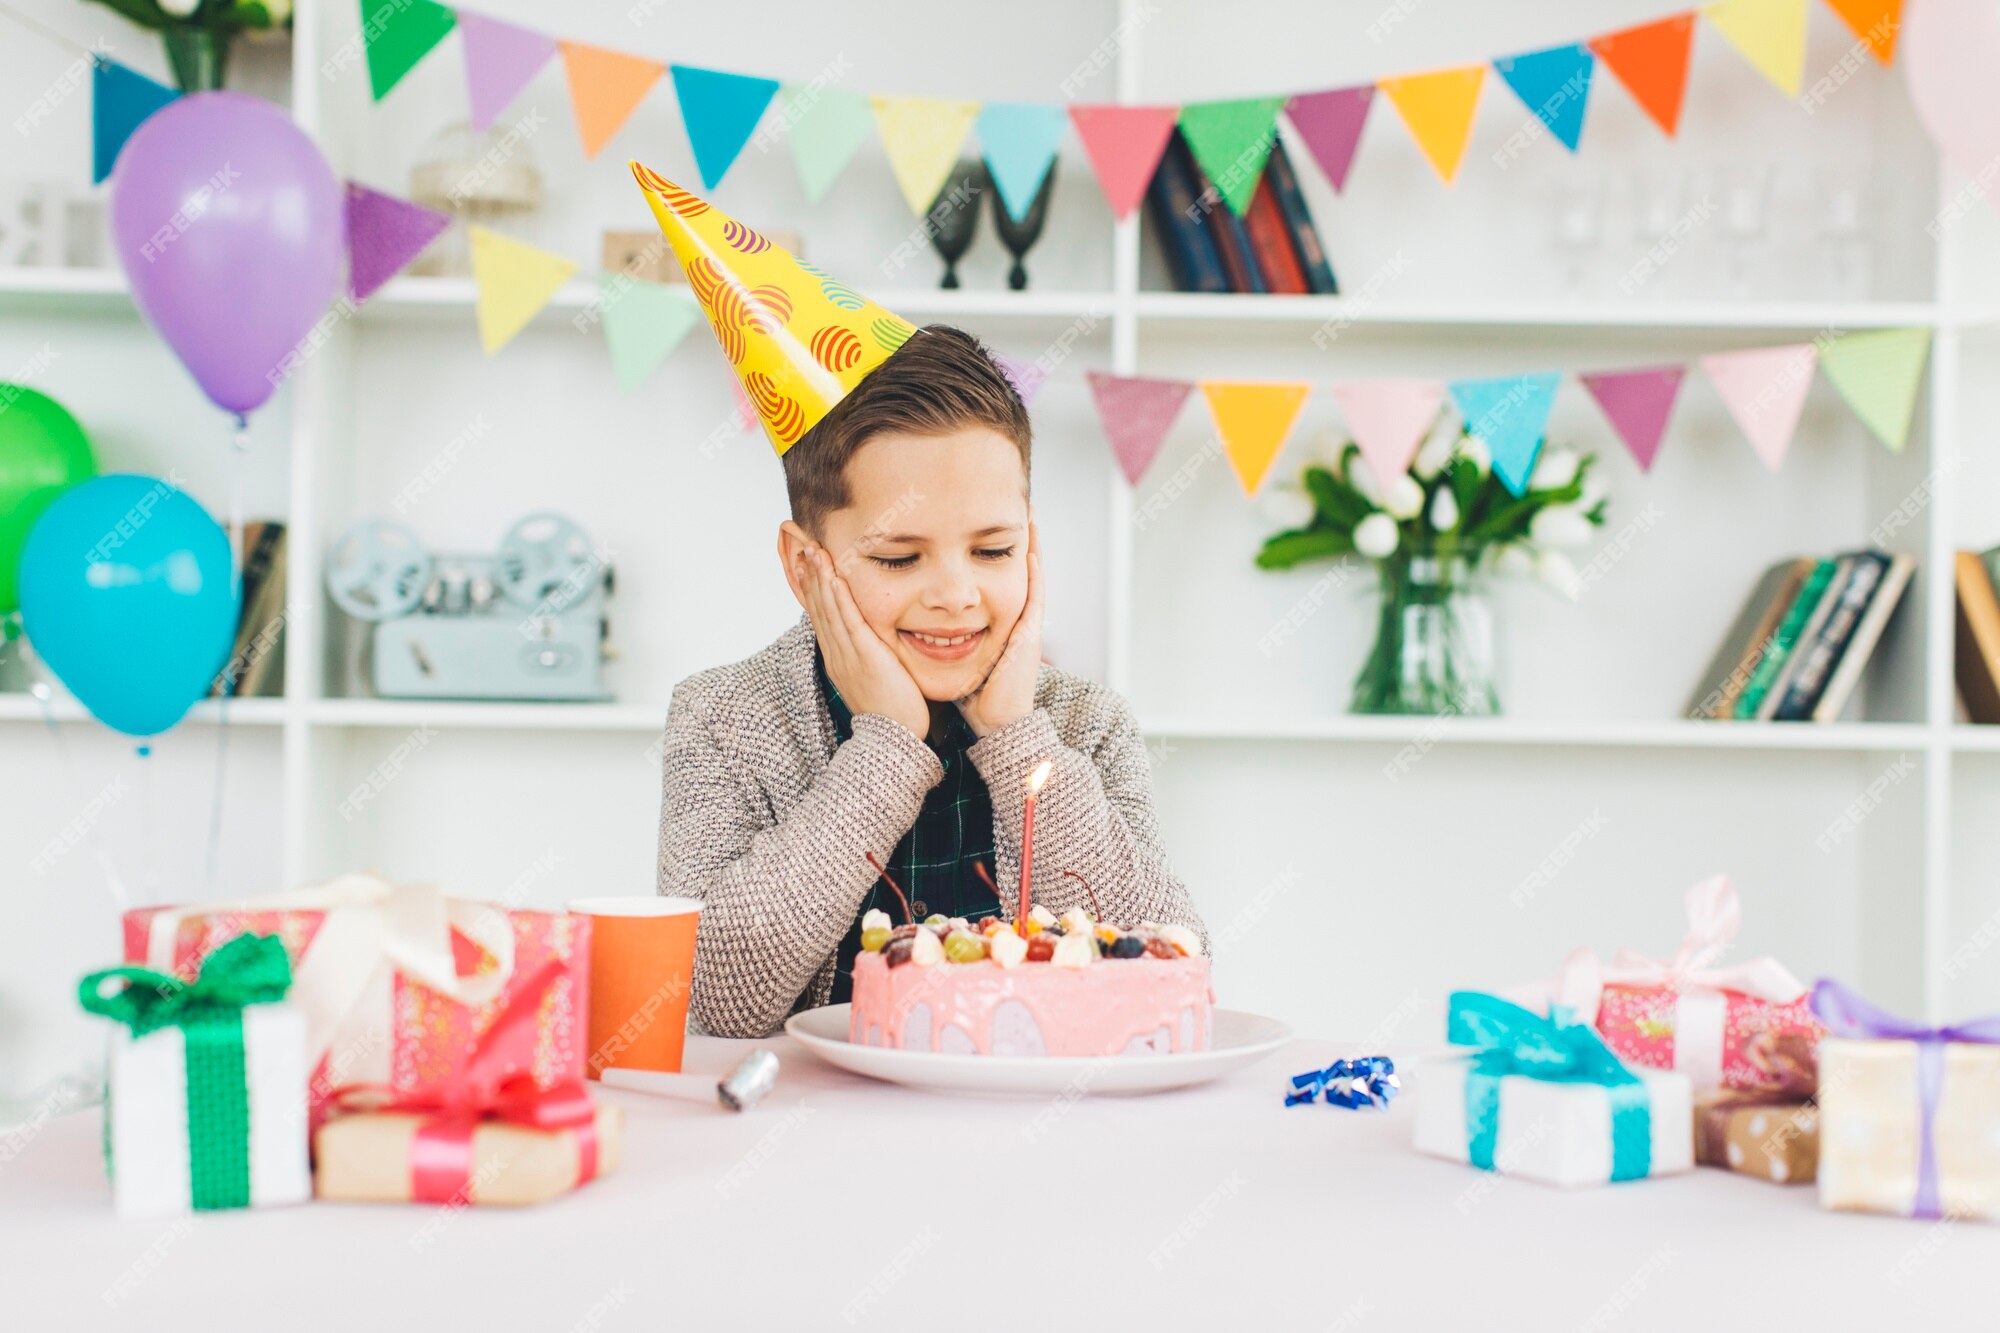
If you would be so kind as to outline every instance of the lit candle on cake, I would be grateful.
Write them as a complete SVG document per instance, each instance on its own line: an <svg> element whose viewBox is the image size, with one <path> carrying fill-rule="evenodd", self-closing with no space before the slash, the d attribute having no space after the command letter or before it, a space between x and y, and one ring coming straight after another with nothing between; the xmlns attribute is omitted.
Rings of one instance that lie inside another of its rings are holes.
<svg viewBox="0 0 2000 1333"><path fill-rule="evenodd" d="M1031 909L1031 888L1032 842L1037 794L1049 776L1052 766L1052 761L1044 761L1029 775L1024 820L1021 853L1021 874L1019 896L1019 908L1015 922L1016 932L1025 936L1028 916Z"/></svg>

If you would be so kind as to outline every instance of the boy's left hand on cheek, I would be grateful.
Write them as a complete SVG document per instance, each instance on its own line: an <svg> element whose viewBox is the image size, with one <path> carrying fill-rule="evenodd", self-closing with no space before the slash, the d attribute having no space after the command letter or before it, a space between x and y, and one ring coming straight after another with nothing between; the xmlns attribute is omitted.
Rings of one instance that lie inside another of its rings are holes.
<svg viewBox="0 0 2000 1333"><path fill-rule="evenodd" d="M1033 710L1041 658L1043 590L1039 560L1038 529L1030 521L1027 555L1027 598L1021 613L987 678L979 688L956 703L975 735L982 737L1021 718Z"/></svg>

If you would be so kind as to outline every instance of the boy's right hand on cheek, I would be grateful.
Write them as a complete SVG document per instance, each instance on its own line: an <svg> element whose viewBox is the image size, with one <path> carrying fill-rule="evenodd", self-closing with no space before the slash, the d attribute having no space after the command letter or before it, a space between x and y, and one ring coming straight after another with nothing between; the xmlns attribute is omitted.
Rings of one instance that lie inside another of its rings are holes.
<svg viewBox="0 0 2000 1333"><path fill-rule="evenodd" d="M853 714L874 713L892 718L923 739L931 726L929 703L892 648L863 618L848 585L822 546L810 545L799 552L800 581L806 597L806 605L830 679Z"/></svg>

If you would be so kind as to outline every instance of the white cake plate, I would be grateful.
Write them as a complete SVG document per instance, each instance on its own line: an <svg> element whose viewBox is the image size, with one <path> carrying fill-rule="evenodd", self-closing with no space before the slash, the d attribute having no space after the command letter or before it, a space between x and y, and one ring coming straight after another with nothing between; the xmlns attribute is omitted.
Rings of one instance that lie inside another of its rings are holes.
<svg viewBox="0 0 2000 1333"><path fill-rule="evenodd" d="M1000 1057L972 1054L941 1054L853 1044L848 1040L850 1005L840 1004L805 1011L788 1018L785 1030L818 1057L839 1068L891 1082L934 1091L1045 1095L1136 1094L1162 1091L1211 1081L1254 1063L1289 1040L1292 1029L1278 1020L1245 1012L1214 1009L1210 1050L1166 1055L1126 1055L1106 1057Z"/></svg>

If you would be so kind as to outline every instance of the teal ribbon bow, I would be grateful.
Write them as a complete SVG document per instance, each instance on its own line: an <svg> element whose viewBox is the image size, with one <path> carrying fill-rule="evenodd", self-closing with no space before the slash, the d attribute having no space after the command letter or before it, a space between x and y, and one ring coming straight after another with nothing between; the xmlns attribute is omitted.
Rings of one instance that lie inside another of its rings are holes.
<svg viewBox="0 0 2000 1333"><path fill-rule="evenodd" d="M1469 1159L1478 1169L1493 1170L1499 1125L1501 1079L1512 1075L1546 1082L1583 1084L1604 1088L1611 1108L1612 1181L1643 1178L1651 1172L1651 1125L1650 1095L1640 1078L1624 1066L1590 1026L1574 1021L1572 1011L1555 1005L1546 1017L1487 993L1455 992L1449 997L1447 1038L1452 1044L1479 1048L1471 1055L1465 1085Z"/></svg>
<svg viewBox="0 0 2000 1333"><path fill-rule="evenodd" d="M143 967L127 966L93 973L79 982L79 1001L84 1009L127 1026L135 1040L170 1026L184 1032L191 1200L197 1210L248 1206L252 1194L248 1156L249 1112L242 1016L245 1006L282 1000L292 984L291 965L282 944L275 936L243 935L229 941L208 957L193 983ZM106 1158L110 1167L109 1117L106 1113ZM122 983L108 990L106 982Z"/></svg>

